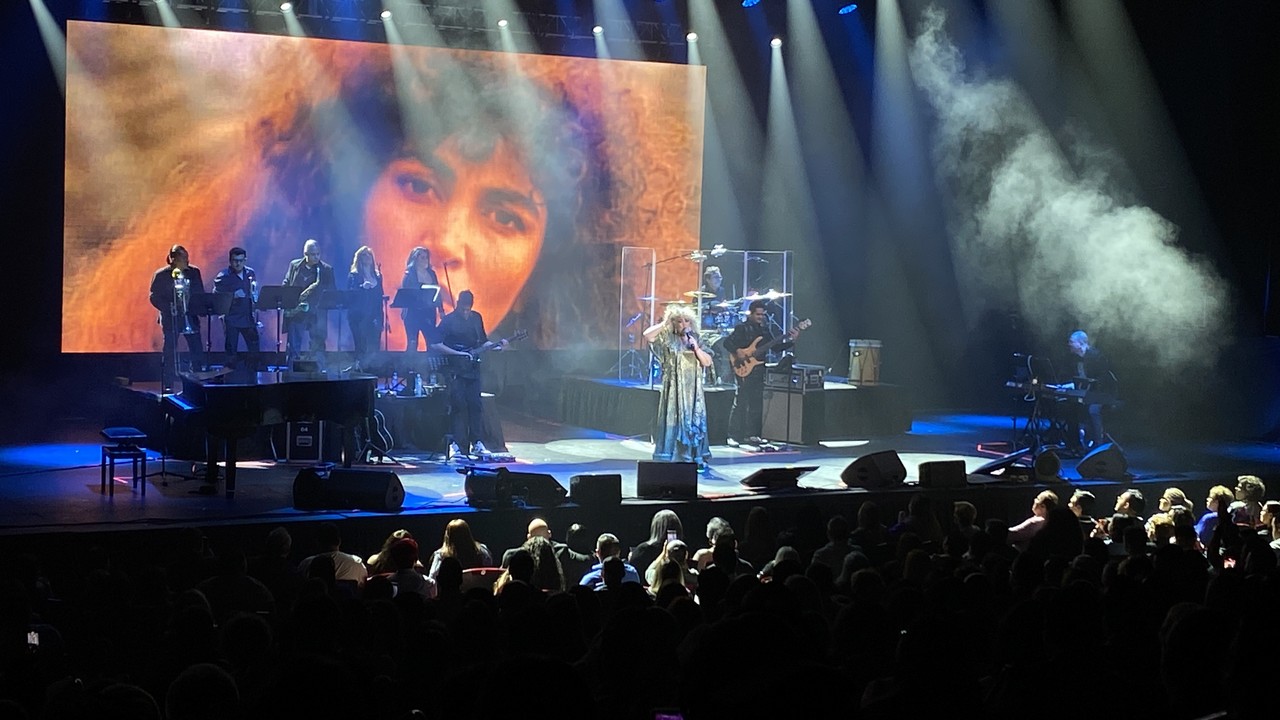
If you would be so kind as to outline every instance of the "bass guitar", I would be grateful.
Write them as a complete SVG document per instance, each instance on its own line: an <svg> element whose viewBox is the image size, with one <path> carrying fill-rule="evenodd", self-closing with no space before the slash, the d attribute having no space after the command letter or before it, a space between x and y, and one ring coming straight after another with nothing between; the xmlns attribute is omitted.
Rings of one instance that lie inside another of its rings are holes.
<svg viewBox="0 0 1280 720"><path fill-rule="evenodd" d="M777 337L762 344L763 337L757 337L746 347L734 351L730 360L734 373L737 377L746 378L756 366L764 363L763 358L771 346L794 339L792 335L788 333ZM797 332L805 330L811 326L811 321L807 318L794 326L793 330Z"/></svg>

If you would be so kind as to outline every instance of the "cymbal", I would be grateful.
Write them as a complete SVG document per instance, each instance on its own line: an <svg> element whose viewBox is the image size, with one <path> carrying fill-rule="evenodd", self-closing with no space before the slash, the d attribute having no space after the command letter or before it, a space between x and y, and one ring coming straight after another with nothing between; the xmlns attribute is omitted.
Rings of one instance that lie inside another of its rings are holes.
<svg viewBox="0 0 1280 720"><path fill-rule="evenodd" d="M740 300L749 302L759 300L764 300L771 301L786 297L790 297L792 293L783 293L771 290L770 291L763 293L752 294L744 297Z"/></svg>
<svg viewBox="0 0 1280 720"><path fill-rule="evenodd" d="M695 290L683 293L687 297L704 299L715 297L715 294L706 291Z"/></svg>
<svg viewBox="0 0 1280 720"><path fill-rule="evenodd" d="M714 303L709 306L715 308L727 309L735 306L737 303L733 301L724 301L722 302Z"/></svg>

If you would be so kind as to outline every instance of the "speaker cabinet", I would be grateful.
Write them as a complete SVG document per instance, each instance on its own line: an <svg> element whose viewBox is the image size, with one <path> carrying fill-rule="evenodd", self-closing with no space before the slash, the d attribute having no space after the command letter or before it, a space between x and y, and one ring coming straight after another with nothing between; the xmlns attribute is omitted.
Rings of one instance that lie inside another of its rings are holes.
<svg viewBox="0 0 1280 720"><path fill-rule="evenodd" d="M841 474L841 480L847 487L881 488L901 486L905 481L906 469L896 451L888 450L862 456L852 462Z"/></svg>
<svg viewBox="0 0 1280 720"><path fill-rule="evenodd" d="M510 506L518 501L527 506L550 507L562 504L568 492L553 476L543 473L513 472L502 466L496 470L485 468L473 468L467 472L464 488L468 503L473 506L488 507Z"/></svg>
<svg viewBox="0 0 1280 720"><path fill-rule="evenodd" d="M767 439L807 445L815 444L822 440L825 408L824 391L799 392L765 389L762 408L763 419L761 433Z"/></svg>
<svg viewBox="0 0 1280 720"><path fill-rule="evenodd" d="M752 473L739 482L743 486L756 489L778 490L793 489L797 487L798 478L807 473L818 469L818 466L765 468Z"/></svg>
<svg viewBox="0 0 1280 720"><path fill-rule="evenodd" d="M646 499L697 499L697 464L693 462L673 462L639 461L637 468L637 496Z"/></svg>
<svg viewBox="0 0 1280 720"><path fill-rule="evenodd" d="M621 474L580 474L570 477L569 498L578 505L586 507L618 507L621 502Z"/></svg>
<svg viewBox="0 0 1280 720"><path fill-rule="evenodd" d="M948 460L944 461L933 461L920 463L918 467L919 488L962 488L967 487L967 473L964 460Z"/></svg>
<svg viewBox="0 0 1280 720"><path fill-rule="evenodd" d="M568 492L552 475L544 473L518 472L500 468L498 474L500 483L505 483L508 491L513 500L522 499L525 505L541 507L554 507L564 502Z"/></svg>
<svg viewBox="0 0 1280 720"><path fill-rule="evenodd" d="M1124 480L1127 476L1127 460L1118 445L1111 443L1104 443L1095 448L1082 458L1076 469L1081 478L1099 478L1113 480Z"/></svg>
<svg viewBox="0 0 1280 720"><path fill-rule="evenodd" d="M405 496L404 488L398 475L393 471L336 468L326 472L311 468L303 468L296 476L293 487L293 506L300 510L361 510L381 512L394 512L401 509Z"/></svg>

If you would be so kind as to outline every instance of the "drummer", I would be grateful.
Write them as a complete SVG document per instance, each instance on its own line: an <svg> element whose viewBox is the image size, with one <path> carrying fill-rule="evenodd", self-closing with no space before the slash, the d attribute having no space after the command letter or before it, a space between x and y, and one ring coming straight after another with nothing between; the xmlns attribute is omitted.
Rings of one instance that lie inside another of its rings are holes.
<svg viewBox="0 0 1280 720"><path fill-rule="evenodd" d="M717 323L718 315L729 308L723 287L723 277L719 267L712 265L705 268L703 274L703 281L698 296L703 329L714 329L718 327Z"/></svg>

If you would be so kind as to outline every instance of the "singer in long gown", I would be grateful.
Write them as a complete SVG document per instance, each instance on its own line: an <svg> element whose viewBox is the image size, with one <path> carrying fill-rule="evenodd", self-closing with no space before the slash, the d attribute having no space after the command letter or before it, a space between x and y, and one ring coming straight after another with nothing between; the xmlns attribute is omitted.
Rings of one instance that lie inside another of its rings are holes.
<svg viewBox="0 0 1280 720"><path fill-rule="evenodd" d="M649 341L662 370L662 383L657 412L652 432L654 443L653 460L669 462L695 462L704 467L711 457L707 437L706 404L704 394L704 370L711 362L711 356L700 347L696 330L696 319L691 306L673 304L668 307L661 322L645 331L645 337Z"/></svg>

